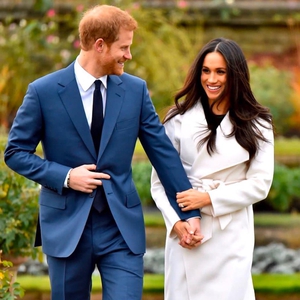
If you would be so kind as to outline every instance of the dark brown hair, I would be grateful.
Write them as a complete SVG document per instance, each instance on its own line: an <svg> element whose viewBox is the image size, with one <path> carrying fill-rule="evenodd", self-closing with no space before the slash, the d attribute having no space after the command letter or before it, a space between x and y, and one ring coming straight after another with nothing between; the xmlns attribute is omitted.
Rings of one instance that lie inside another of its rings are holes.
<svg viewBox="0 0 300 300"><path fill-rule="evenodd" d="M191 67L187 75L183 86L175 95L175 104L164 119L164 123L179 114L183 114L188 110L195 106L199 101L207 105L208 101L207 96L202 86L200 81L204 59L208 53L217 52L223 56L226 62L227 70L227 78L225 92L216 100L217 104L221 102L225 94L229 96L230 101L229 116L233 126L233 130L227 137L234 136L240 145L249 152L250 160L254 157L258 150L259 146L259 140L268 142L259 129L258 124L266 128L266 123L261 121L266 121L273 128L272 117L268 108L264 107L255 99L250 86L250 76L247 63L241 48L232 40L221 38L216 38L207 43L198 54ZM208 135L200 141L200 145L207 141L207 150L210 155L216 150L215 141L216 135L216 131L211 131Z"/></svg>

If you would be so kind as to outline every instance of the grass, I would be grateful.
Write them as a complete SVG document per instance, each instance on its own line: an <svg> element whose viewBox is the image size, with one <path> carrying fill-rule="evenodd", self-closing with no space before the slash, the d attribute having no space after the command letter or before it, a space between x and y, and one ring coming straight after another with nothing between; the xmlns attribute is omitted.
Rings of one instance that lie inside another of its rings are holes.
<svg viewBox="0 0 300 300"><path fill-rule="evenodd" d="M277 213L276 213L255 213L254 218L254 222L255 226L264 227L299 227L300 229L300 214Z"/></svg>
<svg viewBox="0 0 300 300"><path fill-rule="evenodd" d="M262 227L300 227L300 214L268 213L254 213L254 222L255 226ZM163 218L160 212L155 212L145 213L144 217L145 221L145 225L148 227L157 227L164 226Z"/></svg>
<svg viewBox="0 0 300 300"><path fill-rule="evenodd" d="M32 292L41 292L50 293L50 284L49 277L45 275L40 276L21 275L17 277L17 280L25 291ZM145 274L144 279L144 293L162 293L164 284L164 276L160 274ZM96 293L101 291L101 285L100 276L94 275L92 279L93 281L93 292Z"/></svg>
<svg viewBox="0 0 300 300"><path fill-rule="evenodd" d="M282 274L265 274L253 275L253 281L256 292L263 293L281 294L284 293L288 294L289 293L300 293L300 272L295 274L288 274L290 275Z"/></svg>
<svg viewBox="0 0 300 300"><path fill-rule="evenodd" d="M145 226L150 227L164 227L164 221L161 213L159 212L161 211L156 211L158 212L150 212L144 213L144 216Z"/></svg>
<svg viewBox="0 0 300 300"><path fill-rule="evenodd" d="M256 292L260 293L277 294L300 293L300 273L288 275L282 274L265 274L253 275L253 281ZM31 276L18 276L17 280L24 289L28 292L37 292L50 293L50 284L48 276L41 276L37 277ZM164 276L161 274L145 274L144 281L144 293L163 293L164 283ZM101 285L99 276L94 275L93 278L93 293L101 292Z"/></svg>
<svg viewBox="0 0 300 300"><path fill-rule="evenodd" d="M275 139L275 156L299 156L300 154L300 139L298 138L288 138L290 139L280 137ZM138 140L136 144L135 153L141 156L145 155L146 158L146 155L141 144L139 140Z"/></svg>
<svg viewBox="0 0 300 300"><path fill-rule="evenodd" d="M300 139L293 138L289 139L281 138L277 138L275 141L275 156L281 156L279 155L286 156L290 155L293 156L299 156L300 154Z"/></svg>

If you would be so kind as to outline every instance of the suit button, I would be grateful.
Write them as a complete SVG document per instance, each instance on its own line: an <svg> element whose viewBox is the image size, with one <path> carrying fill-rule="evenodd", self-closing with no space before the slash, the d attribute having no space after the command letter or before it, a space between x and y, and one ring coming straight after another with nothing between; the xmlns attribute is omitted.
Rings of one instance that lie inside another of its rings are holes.
<svg viewBox="0 0 300 300"><path fill-rule="evenodd" d="M93 197L93 193L92 193L88 195L90 196L88 197Z"/></svg>

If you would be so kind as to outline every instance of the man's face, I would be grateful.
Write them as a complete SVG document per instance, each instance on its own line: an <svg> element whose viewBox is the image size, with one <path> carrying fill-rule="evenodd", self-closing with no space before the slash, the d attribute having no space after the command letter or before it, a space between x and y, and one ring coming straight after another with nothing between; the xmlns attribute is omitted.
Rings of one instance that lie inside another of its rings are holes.
<svg viewBox="0 0 300 300"><path fill-rule="evenodd" d="M103 72L108 75L121 75L124 71L124 63L128 60L133 59L130 51L130 47L132 43L133 37L133 31L126 30L122 28L120 28L118 40L110 45L105 44L101 61L101 67Z"/></svg>

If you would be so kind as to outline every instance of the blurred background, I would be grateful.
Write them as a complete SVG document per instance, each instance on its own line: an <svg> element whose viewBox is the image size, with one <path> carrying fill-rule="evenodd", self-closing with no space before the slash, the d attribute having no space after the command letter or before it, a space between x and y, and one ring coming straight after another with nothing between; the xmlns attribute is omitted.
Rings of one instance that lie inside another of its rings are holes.
<svg viewBox="0 0 300 300"><path fill-rule="evenodd" d="M277 133L275 143L275 160L276 164L273 184L269 195L266 200L255 205L256 261L253 270L256 290L261 292L257 299L280 299L274 297L279 293L281 299L300 299L300 163L300 0L275 1L271 0L223 0L149 1L114 0L110 1L78 0L0 0L0 133L2 152L5 146L7 135L17 110L21 103L29 83L39 77L68 65L75 59L79 52L78 21L85 9L96 4L106 4L115 5L127 10L135 17L139 24L139 29L135 32L132 50L133 59L125 64L125 71L146 79L154 105L162 119L167 109L173 102L173 95L182 85L186 74L194 58L203 45L213 38L222 37L233 39L241 46L249 64L251 77L251 86L258 101L270 108L273 115ZM0 204L1 217L0 222L0 247L7 252L22 246L18 243L12 243L34 229L28 228L29 220L34 224L36 220L35 214L37 207L37 193L32 193L32 201L31 209L24 217L24 223L19 221L20 212L11 213L16 206L16 196L20 199L20 207L24 212L24 201L31 201L24 197L24 189L32 191L33 185L12 174L1 160L0 177L2 185ZM150 178L151 166L138 141L133 162L133 173L136 185L143 202L148 238L148 249L161 248L164 244L164 224L151 199L149 182ZM286 274L288 278L262 279L256 275L266 273ZM271 282L270 288L258 287L260 282ZM37 256L30 251L23 251L23 256ZM286 283L282 289L274 292L280 283ZM27 239L30 247L33 238L31 232ZM42 156L41 148L36 151Z"/></svg>

